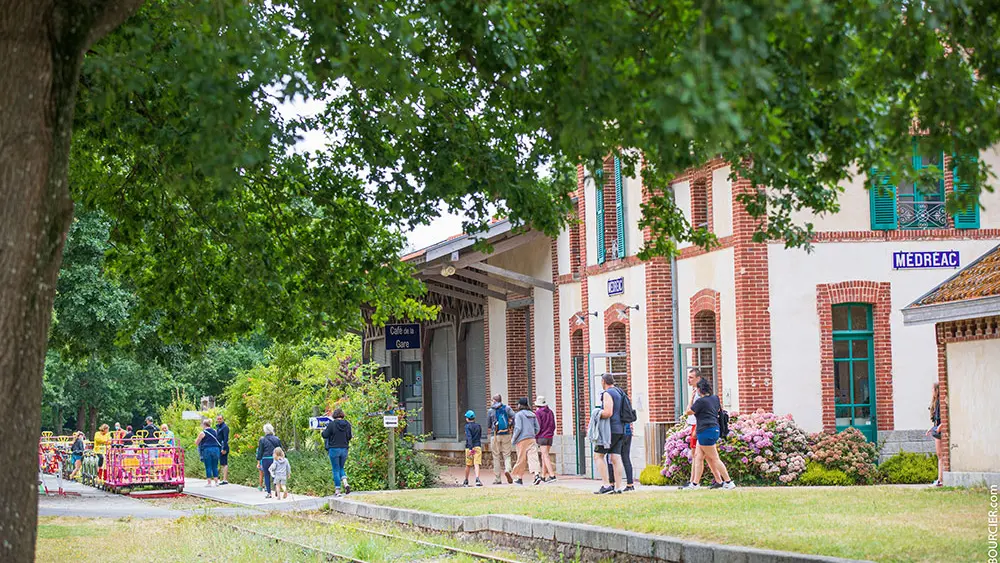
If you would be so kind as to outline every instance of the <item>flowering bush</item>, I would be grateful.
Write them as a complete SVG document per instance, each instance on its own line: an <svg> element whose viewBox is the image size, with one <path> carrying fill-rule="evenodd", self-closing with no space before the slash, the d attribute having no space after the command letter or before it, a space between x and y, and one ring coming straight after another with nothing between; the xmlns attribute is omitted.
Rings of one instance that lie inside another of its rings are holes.
<svg viewBox="0 0 1000 563"><path fill-rule="evenodd" d="M828 469L834 469L842 471L855 483L862 484L871 484L878 478L878 472L875 462L878 458L878 450L876 445L868 441L862 433L855 428L848 428L837 434L819 433L810 436L812 446L811 459L821 464Z"/></svg>
<svg viewBox="0 0 1000 563"><path fill-rule="evenodd" d="M807 434L797 426L790 415L780 416L759 410L748 414L731 414L730 435L717 443L720 456L732 478L742 481L788 484L797 478L806 468L809 444ZM684 426L678 426L671 431L666 442L663 475L673 482L685 482L689 477L693 453L688 444L690 430ZM705 476L711 479L711 474L706 467Z"/></svg>

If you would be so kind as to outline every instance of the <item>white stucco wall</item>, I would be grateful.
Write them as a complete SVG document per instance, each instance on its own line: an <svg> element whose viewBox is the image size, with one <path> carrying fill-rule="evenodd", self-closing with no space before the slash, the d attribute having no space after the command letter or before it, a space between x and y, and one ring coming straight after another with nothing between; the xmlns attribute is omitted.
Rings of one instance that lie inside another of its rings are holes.
<svg viewBox="0 0 1000 563"><path fill-rule="evenodd" d="M1000 228L1000 181L996 178L992 178L989 184L995 188L992 193L984 191L980 196L980 201L985 208L980 210L980 228ZM990 150L981 152L980 157L981 161L989 165L993 173L1000 176L1000 146L995 146Z"/></svg>
<svg viewBox="0 0 1000 563"><path fill-rule="evenodd" d="M815 245L812 255L800 250L786 250L779 244L769 245L769 272L774 409L778 414L792 413L799 424L810 432L822 430L822 412L820 372L820 332L816 301L816 284L861 280L891 283L891 315L894 421L895 429L920 429L927 424L927 396L937 373L935 334L932 326L903 326L901 309L953 274L955 270L892 270L892 253L896 251L960 250L962 268L995 245L997 241L912 241L904 242L823 243ZM876 412L884 412L885 406L876 405Z"/></svg>
<svg viewBox="0 0 1000 563"><path fill-rule="evenodd" d="M555 327L556 335L560 340L560 363L562 372L558 380L561 384L557 392L561 394L562 409L558 416L558 420L562 429L562 433L569 435L574 433L573 422L572 369L571 350L571 341L569 333L569 319L581 309L580 283L572 283L558 286L561 318L559 324ZM550 407L554 409L554 402Z"/></svg>
<svg viewBox="0 0 1000 563"><path fill-rule="evenodd" d="M985 340L947 344L948 391L951 445L951 471L962 472L1000 472L1000 443L995 434L1000 425L1000 378L995 377L1000 364L1000 339Z"/></svg>
<svg viewBox="0 0 1000 563"><path fill-rule="evenodd" d="M564 228L559 235L557 239L557 248L558 270L559 275L571 274L570 245L570 234L568 228ZM574 225L572 228L576 228Z"/></svg>
<svg viewBox="0 0 1000 563"><path fill-rule="evenodd" d="M719 322L721 343L716 343L721 349L722 375L723 382L722 397L725 408L735 409L739 403L739 394L737 376L734 250L730 248L715 251L695 257L677 261L678 317L678 335L681 343L690 343L692 339L691 328L691 297L703 289L712 289L719 292L720 306L720 318Z"/></svg>
<svg viewBox="0 0 1000 563"><path fill-rule="evenodd" d="M506 399L507 391L506 339L506 302L492 298L487 298L489 329L488 341L489 359L489 376L490 394L494 395L500 392Z"/></svg>
<svg viewBox="0 0 1000 563"><path fill-rule="evenodd" d="M732 183L729 177L731 173L731 167L727 166L713 171L712 190L712 203L713 231L718 238L733 235L733 216Z"/></svg>
<svg viewBox="0 0 1000 563"><path fill-rule="evenodd" d="M626 241L627 255L632 256L641 251L643 244L643 238L642 231L639 227L639 222L642 216L641 204L642 200L642 191L641 174L638 163L635 169L626 177L623 169L623 189L625 204L625 222L628 228L626 232Z"/></svg>

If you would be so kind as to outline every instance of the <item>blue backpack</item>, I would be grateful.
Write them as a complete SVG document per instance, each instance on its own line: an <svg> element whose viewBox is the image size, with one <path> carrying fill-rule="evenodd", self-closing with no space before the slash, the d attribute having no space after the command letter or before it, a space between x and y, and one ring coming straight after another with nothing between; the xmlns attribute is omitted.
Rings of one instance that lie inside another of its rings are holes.
<svg viewBox="0 0 1000 563"><path fill-rule="evenodd" d="M500 404L496 411L497 427L499 431L506 431L509 427L509 423L508 418L506 413L507 409L506 405Z"/></svg>

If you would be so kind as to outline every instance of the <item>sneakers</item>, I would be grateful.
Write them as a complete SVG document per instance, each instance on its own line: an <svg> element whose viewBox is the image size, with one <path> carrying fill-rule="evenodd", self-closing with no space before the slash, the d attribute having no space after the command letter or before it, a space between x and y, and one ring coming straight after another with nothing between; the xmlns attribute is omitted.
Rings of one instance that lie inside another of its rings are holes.
<svg viewBox="0 0 1000 563"><path fill-rule="evenodd" d="M475 486L478 487L482 487L483 485L483 484L479 478L476 478L475 482Z"/></svg>
<svg viewBox="0 0 1000 563"><path fill-rule="evenodd" d="M536 474L534 480L534 484L535 486L540 485L543 481L544 480L540 477L542 476Z"/></svg>
<svg viewBox="0 0 1000 563"><path fill-rule="evenodd" d="M623 492L634 492L635 490L634 486L632 485L627 485L623 490Z"/></svg>
<svg viewBox="0 0 1000 563"><path fill-rule="evenodd" d="M522 478L521 480L520 478L513 481L513 484L519 485L523 485L524 484Z"/></svg>
<svg viewBox="0 0 1000 563"><path fill-rule="evenodd" d="M685 485L677 488L680 490L697 490L701 487L697 484L693 483L690 482Z"/></svg>
<svg viewBox="0 0 1000 563"><path fill-rule="evenodd" d="M509 485L510 484L514 482L510 472L505 472L504 474Z"/></svg>
<svg viewBox="0 0 1000 563"><path fill-rule="evenodd" d="M468 479L467 479L463 481L462 486L463 487L469 487L469 483Z"/></svg>
<svg viewBox="0 0 1000 563"><path fill-rule="evenodd" d="M595 491L594 495L595 494L606 494L611 493L615 490L613 486L602 486L599 490Z"/></svg>
<svg viewBox="0 0 1000 563"><path fill-rule="evenodd" d="M502 483L502 481L500 477L496 477L492 484L495 485L503 484Z"/></svg>
<svg viewBox="0 0 1000 563"><path fill-rule="evenodd" d="M934 487L941 487L944 485L943 484L940 480L936 480L929 486Z"/></svg>
<svg viewBox="0 0 1000 563"><path fill-rule="evenodd" d="M336 498L342 497L340 489L335 489L335 492L333 496Z"/></svg>
<svg viewBox="0 0 1000 563"><path fill-rule="evenodd" d="M221 486L222 485L226 485L230 483L227 481L222 481L218 484Z"/></svg>
<svg viewBox="0 0 1000 563"><path fill-rule="evenodd" d="M732 480L726 482L722 485L722 489L727 490L733 490L733 489L737 488L735 484Z"/></svg>
<svg viewBox="0 0 1000 563"><path fill-rule="evenodd" d="M343 477L341 482L343 489L345 495L350 494L351 490L346 477Z"/></svg>
<svg viewBox="0 0 1000 563"><path fill-rule="evenodd" d="M623 494L624 490L613 490L608 494Z"/></svg>
<svg viewBox="0 0 1000 563"><path fill-rule="evenodd" d="M724 484L713 480L712 484L707 488L714 490L715 489L719 489L724 487Z"/></svg>
<svg viewBox="0 0 1000 563"><path fill-rule="evenodd" d="M556 476L554 475L552 476L550 476L547 480L547 482L552 482L556 481Z"/></svg>
<svg viewBox="0 0 1000 563"><path fill-rule="evenodd" d="M265 499L269 499L272 498L272 494L268 493L267 495L266 493Z"/></svg>

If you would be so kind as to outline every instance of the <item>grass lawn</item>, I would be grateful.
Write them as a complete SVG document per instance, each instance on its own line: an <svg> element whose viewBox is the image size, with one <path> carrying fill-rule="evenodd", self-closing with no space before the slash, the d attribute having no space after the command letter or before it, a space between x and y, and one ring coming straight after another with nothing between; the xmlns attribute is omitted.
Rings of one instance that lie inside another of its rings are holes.
<svg viewBox="0 0 1000 563"><path fill-rule="evenodd" d="M407 541L375 536L343 528L337 524L359 525L357 521L336 515L312 515L324 522L307 522L277 515L234 518L199 516L173 520L151 519L146 520L43 517L39 519L36 561L40 563L92 562L107 563L132 563L136 561L179 562L201 561L254 563L326 561L322 556L230 528L226 524L231 523L250 530L265 533L313 547L371 562L420 561L438 561L473 562L478 560L462 555L454 555L435 547L423 546ZM498 552L495 547L479 543L459 541L449 537L399 530L397 526L366 523L364 527L484 553ZM519 555L500 551L502 555L525 560L535 560L534 554Z"/></svg>
<svg viewBox="0 0 1000 563"><path fill-rule="evenodd" d="M900 561L953 562L982 560L986 549L987 491L890 487L802 488L747 488L734 491L649 491L610 496L550 485L542 487L493 487L481 489L448 488L363 496L365 502L457 515L516 514L551 520L577 522L711 542L879 561Z"/></svg>

